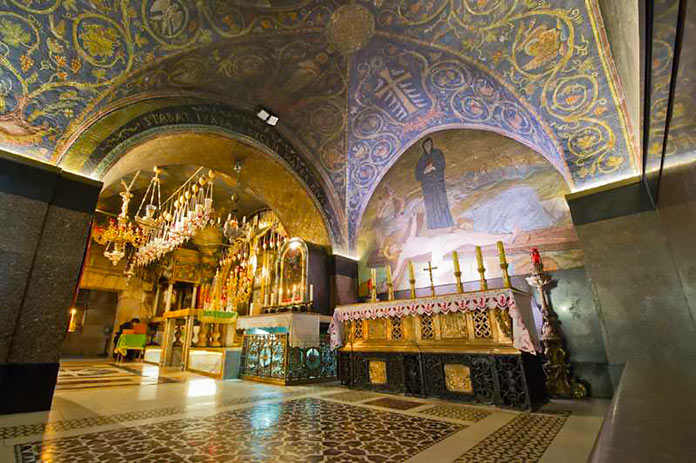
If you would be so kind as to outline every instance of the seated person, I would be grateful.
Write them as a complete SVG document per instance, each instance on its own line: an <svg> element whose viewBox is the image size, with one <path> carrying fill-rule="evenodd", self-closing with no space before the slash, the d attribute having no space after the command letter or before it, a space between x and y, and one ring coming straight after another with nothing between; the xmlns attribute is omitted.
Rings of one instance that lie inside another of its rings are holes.
<svg viewBox="0 0 696 463"><path fill-rule="evenodd" d="M134 334L138 333L134 329L135 325L140 325L140 320L136 317L131 320L124 323L120 325L118 331L114 337L113 343L114 343L113 357L116 358L117 356L116 348L118 344L119 339L122 334ZM129 350L126 355L126 359L132 360L136 352Z"/></svg>

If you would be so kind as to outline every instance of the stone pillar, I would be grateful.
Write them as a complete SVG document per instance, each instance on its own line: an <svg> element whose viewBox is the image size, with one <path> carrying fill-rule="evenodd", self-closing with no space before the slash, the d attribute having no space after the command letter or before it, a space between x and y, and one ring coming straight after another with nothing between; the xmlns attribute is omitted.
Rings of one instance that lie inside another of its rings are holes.
<svg viewBox="0 0 696 463"><path fill-rule="evenodd" d="M101 187L101 183L65 172L58 168L0 152L0 256L0 414L50 410L59 364L60 350L66 334L70 308L80 275L92 217Z"/></svg>
<svg viewBox="0 0 696 463"><path fill-rule="evenodd" d="M330 306L332 310L338 305L350 304L358 302L358 261L338 255L332 255L329 264L330 290Z"/></svg>
<svg viewBox="0 0 696 463"><path fill-rule="evenodd" d="M572 216L584 253L586 267L601 325L609 364L620 364L639 359L696 358L696 329L662 225L642 181L636 181L610 190L581 195L570 195L568 199Z"/></svg>

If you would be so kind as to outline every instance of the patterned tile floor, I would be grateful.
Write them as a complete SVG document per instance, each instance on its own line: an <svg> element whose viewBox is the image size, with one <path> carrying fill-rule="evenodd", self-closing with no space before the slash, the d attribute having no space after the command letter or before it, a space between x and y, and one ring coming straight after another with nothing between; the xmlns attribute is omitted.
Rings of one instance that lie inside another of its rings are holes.
<svg viewBox="0 0 696 463"><path fill-rule="evenodd" d="M209 462L308 462L511 463L578 463L586 461L609 402L597 401L554 403L536 413L521 413L491 408L349 390L333 385L284 387L240 381L203 380L116 388L57 391L51 413L0 416L0 462L32 463Z"/></svg>
<svg viewBox="0 0 696 463"><path fill-rule="evenodd" d="M176 382L181 380L174 377L156 374L148 374L148 371L156 371L158 367L144 366L140 363L126 364L119 364L108 362L69 362L61 365L59 371L56 387L56 390L73 390L122 386L147 385Z"/></svg>

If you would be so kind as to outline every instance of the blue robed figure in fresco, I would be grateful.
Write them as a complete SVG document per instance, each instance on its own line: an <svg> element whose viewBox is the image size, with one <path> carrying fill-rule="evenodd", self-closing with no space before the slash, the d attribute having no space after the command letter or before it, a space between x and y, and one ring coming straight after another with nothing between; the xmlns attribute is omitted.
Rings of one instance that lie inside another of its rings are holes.
<svg viewBox="0 0 696 463"><path fill-rule="evenodd" d="M445 165L445 160L442 151L433 147L433 140L429 137L422 142L423 153L416 166L415 173L415 177L421 184L426 212L428 229L437 229L450 227L454 225L449 206L447 197L444 173Z"/></svg>

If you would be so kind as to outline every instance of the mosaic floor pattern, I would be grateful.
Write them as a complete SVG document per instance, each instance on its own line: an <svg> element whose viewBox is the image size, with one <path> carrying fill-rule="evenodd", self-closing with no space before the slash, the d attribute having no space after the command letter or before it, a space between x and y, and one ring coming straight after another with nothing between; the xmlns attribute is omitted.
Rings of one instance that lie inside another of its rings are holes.
<svg viewBox="0 0 696 463"><path fill-rule="evenodd" d="M563 426L567 417L542 414L524 413L516 416L513 420L490 435L476 445L455 461L455 463L534 463L539 462L544 453Z"/></svg>
<svg viewBox="0 0 696 463"><path fill-rule="evenodd" d="M86 463L108 462L113 463L140 462L241 462L258 463L285 462L400 462L460 430L461 426L436 420L380 411L311 398L302 398L279 403L261 404L249 408L219 413L205 418L191 418L45 441L16 445L16 459L22 463L35 463L40 461Z"/></svg>
<svg viewBox="0 0 696 463"><path fill-rule="evenodd" d="M56 390L73 390L123 386L148 385L155 384L177 382L174 378L164 376L143 374L142 369L114 363L88 363L77 362L61 364L59 371Z"/></svg>
<svg viewBox="0 0 696 463"><path fill-rule="evenodd" d="M463 421L477 422L484 418L491 415L491 411L481 409L473 407L447 404L441 404L434 407L419 411L420 414L455 419Z"/></svg>
<svg viewBox="0 0 696 463"><path fill-rule="evenodd" d="M378 399L365 402L366 405L370 405L377 406L399 410L408 410L420 406L424 405L424 403L387 397L383 397Z"/></svg>
<svg viewBox="0 0 696 463"><path fill-rule="evenodd" d="M178 407L169 407L107 415L68 420L59 420L46 423L39 423L4 427L0 427L0 439L10 439L25 436L29 436L74 430L119 423L125 423L147 419L178 415L183 414L195 407L191 406L180 406ZM234 398L216 403L217 407L226 407L244 404L249 404L266 400L273 400L307 394L311 389L298 390L255 396Z"/></svg>

